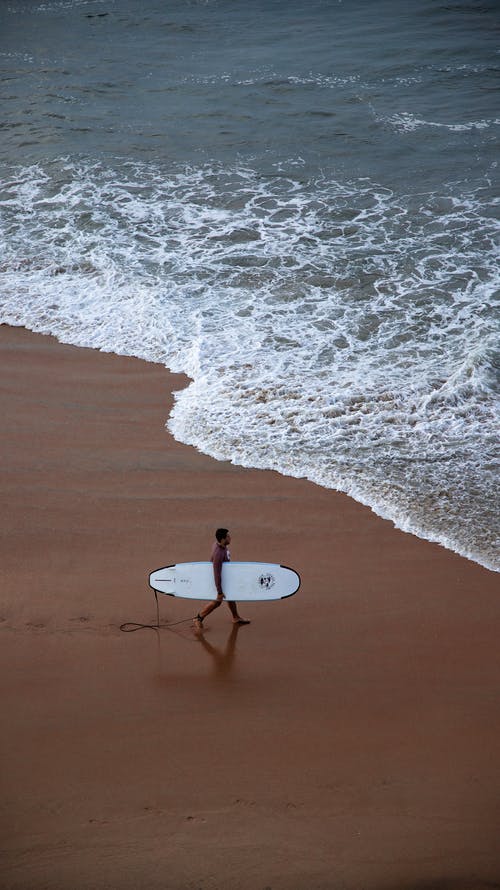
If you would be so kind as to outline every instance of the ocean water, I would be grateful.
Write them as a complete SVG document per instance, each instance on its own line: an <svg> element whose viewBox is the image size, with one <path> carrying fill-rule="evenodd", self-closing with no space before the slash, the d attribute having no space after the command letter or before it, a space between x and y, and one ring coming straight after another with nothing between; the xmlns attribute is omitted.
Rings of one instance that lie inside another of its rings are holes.
<svg viewBox="0 0 500 890"><path fill-rule="evenodd" d="M0 7L0 62L3 94L0 151L0 321L55 335L62 341L141 357L187 373L194 382L178 395L168 424L175 437L218 458L249 466L270 468L348 493L400 527L454 550L494 570L499 570L498 383L498 264L499 6L496 0L379 0L171 0L5 0Z"/></svg>

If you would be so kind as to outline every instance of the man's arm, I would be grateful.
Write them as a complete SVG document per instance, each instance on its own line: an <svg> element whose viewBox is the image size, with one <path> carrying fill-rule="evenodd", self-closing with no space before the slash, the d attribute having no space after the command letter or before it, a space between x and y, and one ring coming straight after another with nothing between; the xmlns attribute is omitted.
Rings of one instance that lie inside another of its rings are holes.
<svg viewBox="0 0 500 890"><path fill-rule="evenodd" d="M213 556L213 567L214 579L217 593L219 597L223 597L222 582L221 576L222 572L222 565L224 561L224 552L222 548L217 548L217 550Z"/></svg>

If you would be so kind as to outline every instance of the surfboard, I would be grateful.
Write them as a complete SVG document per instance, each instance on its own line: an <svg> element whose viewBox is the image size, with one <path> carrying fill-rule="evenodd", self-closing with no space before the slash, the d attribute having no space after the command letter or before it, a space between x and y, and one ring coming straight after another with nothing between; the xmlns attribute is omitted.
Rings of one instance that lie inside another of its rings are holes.
<svg viewBox="0 0 500 890"><path fill-rule="evenodd" d="M286 598L296 593L300 586L301 580L299 574L291 568L278 564L254 562L235 562L224 563L222 567L222 586L226 600L242 602L279 600ZM156 591L163 594L178 597L201 600L213 600L217 597L212 562L194 562L177 564L154 570L149 577L149 584Z"/></svg>

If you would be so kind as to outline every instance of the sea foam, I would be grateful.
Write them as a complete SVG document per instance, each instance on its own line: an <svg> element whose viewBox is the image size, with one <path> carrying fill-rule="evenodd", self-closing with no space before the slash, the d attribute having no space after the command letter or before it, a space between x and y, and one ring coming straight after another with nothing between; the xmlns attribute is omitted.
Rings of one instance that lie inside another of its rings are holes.
<svg viewBox="0 0 500 890"><path fill-rule="evenodd" d="M1 267L2 321L55 335L62 341L145 358L189 374L193 383L178 395L168 426L177 438L218 458L249 466L270 468L348 493L403 529L438 542L498 571L497 461L496 442L498 365L494 321L498 258L495 207L483 182L426 193L400 195L367 179L339 183L325 176L307 180L301 172L260 174L247 165L178 166L172 169L123 161L110 166L64 159L42 165L12 169L0 192L4 253Z"/></svg>

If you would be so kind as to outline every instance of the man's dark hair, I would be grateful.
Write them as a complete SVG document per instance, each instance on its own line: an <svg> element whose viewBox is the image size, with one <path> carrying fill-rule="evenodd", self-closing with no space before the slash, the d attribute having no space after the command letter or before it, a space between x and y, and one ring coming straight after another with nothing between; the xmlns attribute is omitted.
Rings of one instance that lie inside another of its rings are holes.
<svg viewBox="0 0 500 890"><path fill-rule="evenodd" d="M216 540L220 543L227 535L228 533L228 529L222 528L218 528L215 533Z"/></svg>

